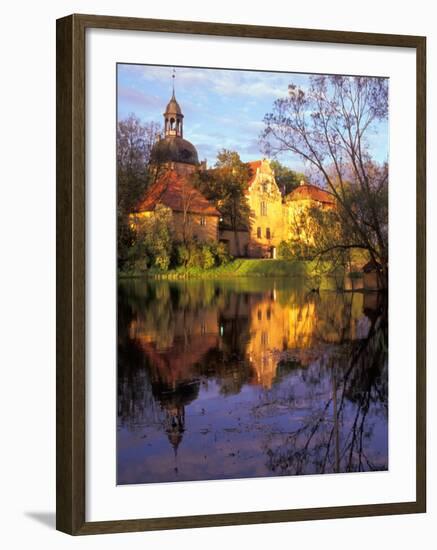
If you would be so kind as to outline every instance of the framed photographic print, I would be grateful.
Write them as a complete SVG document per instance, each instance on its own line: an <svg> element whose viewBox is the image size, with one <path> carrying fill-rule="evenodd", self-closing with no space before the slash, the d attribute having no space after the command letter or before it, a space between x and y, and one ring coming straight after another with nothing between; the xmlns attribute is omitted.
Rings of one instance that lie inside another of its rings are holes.
<svg viewBox="0 0 437 550"><path fill-rule="evenodd" d="M425 249L426 153L426 40L422 37L81 15L72 15L57 21L57 529L73 535L426 512Z"/></svg>

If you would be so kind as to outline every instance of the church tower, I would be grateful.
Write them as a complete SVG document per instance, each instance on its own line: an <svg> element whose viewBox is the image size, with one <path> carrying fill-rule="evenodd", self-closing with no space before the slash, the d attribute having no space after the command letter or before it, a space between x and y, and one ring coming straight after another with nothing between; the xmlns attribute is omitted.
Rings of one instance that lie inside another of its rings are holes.
<svg viewBox="0 0 437 550"><path fill-rule="evenodd" d="M175 74L173 73L172 95L163 115L164 119L164 136L156 142L151 152L151 163L157 167L164 166L180 174L185 175L193 172L199 168L199 163L197 151L193 144L183 138L183 124L184 116L181 108L176 98L174 83Z"/></svg>
<svg viewBox="0 0 437 550"><path fill-rule="evenodd" d="M174 87L173 89L173 93L171 98L166 108L164 115L164 129L165 137L183 137L183 120L184 116L178 103L175 97Z"/></svg>

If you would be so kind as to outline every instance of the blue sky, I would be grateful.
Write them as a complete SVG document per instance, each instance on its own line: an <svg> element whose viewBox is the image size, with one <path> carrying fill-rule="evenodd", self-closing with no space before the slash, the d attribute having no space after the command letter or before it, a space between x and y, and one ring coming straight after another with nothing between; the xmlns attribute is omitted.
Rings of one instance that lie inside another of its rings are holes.
<svg viewBox="0 0 437 550"><path fill-rule="evenodd" d="M274 101L278 98L287 96L289 83L293 83L299 86L306 87L309 81L309 75L292 73L282 73L213 69L176 67L175 89L177 98L184 115L184 137L196 146L200 160L206 159L209 166L213 165L218 151L225 148L238 151L243 162L263 158L258 142L260 133L264 127L263 118L266 113L271 112ZM162 124L163 119L162 114L171 96L173 67L159 66L118 64L118 118L122 119L133 113L144 121L154 121ZM385 161L388 156L388 124L384 122L377 125L369 139L372 154L377 161ZM278 159L292 169L304 171L305 167L300 159L291 153Z"/></svg>

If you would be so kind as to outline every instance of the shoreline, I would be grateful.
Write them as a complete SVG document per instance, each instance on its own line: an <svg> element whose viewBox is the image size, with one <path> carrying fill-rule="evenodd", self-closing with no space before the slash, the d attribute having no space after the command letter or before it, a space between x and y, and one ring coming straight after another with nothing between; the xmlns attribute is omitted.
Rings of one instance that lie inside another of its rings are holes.
<svg viewBox="0 0 437 550"><path fill-rule="evenodd" d="M191 280L227 280L247 278L291 279L307 279L314 287L315 291L322 290L330 290L347 292L362 291L368 291L362 287L363 277L356 271L347 274L342 267L334 268L326 262L322 264L312 260L282 260L260 259L243 259L235 259L227 264L209 269L195 268L176 268L165 272L152 268L145 272L131 271L118 271L117 276L118 281L138 279L178 281Z"/></svg>

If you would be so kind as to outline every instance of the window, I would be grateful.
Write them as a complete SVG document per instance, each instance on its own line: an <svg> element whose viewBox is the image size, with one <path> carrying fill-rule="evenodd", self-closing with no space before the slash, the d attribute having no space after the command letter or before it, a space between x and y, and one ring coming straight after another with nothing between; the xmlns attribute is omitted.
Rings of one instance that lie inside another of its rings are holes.
<svg viewBox="0 0 437 550"><path fill-rule="evenodd" d="M271 238L270 228L266 228L266 238L269 239Z"/></svg>
<svg viewBox="0 0 437 550"><path fill-rule="evenodd" d="M206 226L206 218L205 216L201 216L200 219L200 225L202 226Z"/></svg>
<svg viewBox="0 0 437 550"><path fill-rule="evenodd" d="M257 238L261 238L262 234L261 236L261 227L258 227L257 230Z"/></svg>
<svg viewBox="0 0 437 550"><path fill-rule="evenodd" d="M267 203L265 201L261 201L260 208L260 212L261 216L267 216Z"/></svg>
<svg viewBox="0 0 437 550"><path fill-rule="evenodd" d="M268 333L266 331L262 331L261 334L261 343L263 346L267 346L268 344Z"/></svg>

